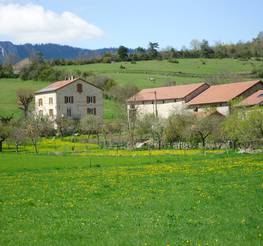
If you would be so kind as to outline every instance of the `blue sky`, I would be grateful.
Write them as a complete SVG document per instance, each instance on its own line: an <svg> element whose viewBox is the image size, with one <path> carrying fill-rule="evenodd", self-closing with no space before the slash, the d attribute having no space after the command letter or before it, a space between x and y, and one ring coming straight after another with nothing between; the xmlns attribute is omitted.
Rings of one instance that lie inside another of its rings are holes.
<svg viewBox="0 0 263 246"><path fill-rule="evenodd" d="M202 0L197 1L191 0L164 0L160 1L148 0L135 1L129 0L66 0L2 1L2 7L11 3L29 4L40 5L47 11L48 10L58 14L68 11L97 27L101 32L97 31L95 35L86 39L82 37L80 29L76 34L76 38L63 39L63 34L58 35L58 39L50 39L59 43L88 48L116 47L122 44L129 47L134 48L138 46L147 46L149 41L154 41L159 42L161 48L172 46L179 49L184 45L189 46L191 39L207 39L211 44L219 40L225 43L250 40L263 30L263 22L262 18L263 0L220 0L216 1ZM12 38L6 30L0 39ZM14 38L11 41L18 43L24 40L20 38ZM82 36L88 36L91 34L87 33ZM31 41L36 42L37 38Z"/></svg>

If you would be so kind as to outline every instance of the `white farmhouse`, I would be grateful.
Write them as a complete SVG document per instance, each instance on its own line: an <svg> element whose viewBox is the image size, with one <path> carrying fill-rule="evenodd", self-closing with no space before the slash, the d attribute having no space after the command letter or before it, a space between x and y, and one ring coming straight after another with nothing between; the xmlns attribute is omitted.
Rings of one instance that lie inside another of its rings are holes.
<svg viewBox="0 0 263 246"><path fill-rule="evenodd" d="M35 95L35 111L38 115L42 115L49 116L49 118L54 119L61 117L65 117L73 119L80 119L84 117L88 114L96 115L102 119L103 115L103 91L91 83L79 78L72 78L70 79L56 82L51 84L47 87L36 92Z"/></svg>
<svg viewBox="0 0 263 246"><path fill-rule="evenodd" d="M198 83L194 84L183 85L164 87L144 89L139 92L127 100L128 113L136 111L136 113L139 117L149 113L157 115L166 119L170 114L175 113L180 114L185 112L186 108L186 104L194 98L209 88L209 85L205 83Z"/></svg>

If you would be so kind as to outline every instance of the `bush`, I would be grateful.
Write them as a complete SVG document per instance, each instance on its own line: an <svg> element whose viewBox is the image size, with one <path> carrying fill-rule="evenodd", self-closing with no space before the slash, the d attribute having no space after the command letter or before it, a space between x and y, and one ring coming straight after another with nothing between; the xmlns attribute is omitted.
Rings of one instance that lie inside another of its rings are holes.
<svg viewBox="0 0 263 246"><path fill-rule="evenodd" d="M171 63L176 63L176 64L180 62L176 59L174 58L170 59L167 61Z"/></svg>
<svg viewBox="0 0 263 246"><path fill-rule="evenodd" d="M261 67L257 67L259 68L255 68L252 70L252 74L254 74L258 77L263 78L263 68Z"/></svg>
<svg viewBox="0 0 263 246"><path fill-rule="evenodd" d="M62 79L64 76L64 75L61 71L55 70L49 63L42 61L44 62L31 62L33 63L23 68L20 73L20 78L23 80L27 80L54 81Z"/></svg>

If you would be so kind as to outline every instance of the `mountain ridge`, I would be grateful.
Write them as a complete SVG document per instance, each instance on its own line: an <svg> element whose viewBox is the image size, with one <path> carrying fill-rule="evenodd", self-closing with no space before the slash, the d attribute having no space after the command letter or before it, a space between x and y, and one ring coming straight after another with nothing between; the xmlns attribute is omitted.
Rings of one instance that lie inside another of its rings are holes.
<svg viewBox="0 0 263 246"><path fill-rule="evenodd" d="M67 45L62 45L50 43L44 44L31 44L29 43L16 45L9 41L0 41L0 63L3 63L7 57L11 58L13 63L20 61L30 56L35 53L40 52L43 54L44 58L48 60L59 59L74 60L82 58L87 59L102 55L107 52L116 52L118 48L109 48L93 49L95 50L90 49L86 49L74 47Z"/></svg>

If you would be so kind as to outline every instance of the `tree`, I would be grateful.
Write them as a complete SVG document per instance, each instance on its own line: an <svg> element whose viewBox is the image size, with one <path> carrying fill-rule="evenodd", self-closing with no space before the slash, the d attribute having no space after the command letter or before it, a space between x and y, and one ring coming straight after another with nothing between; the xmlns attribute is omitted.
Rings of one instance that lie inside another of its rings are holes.
<svg viewBox="0 0 263 246"><path fill-rule="evenodd" d="M202 57L209 58L211 57L214 52L212 48L210 47L208 42L207 40L203 40L200 45L201 53Z"/></svg>
<svg viewBox="0 0 263 246"><path fill-rule="evenodd" d="M201 49L201 42L197 39L193 39L190 43L191 49L196 51Z"/></svg>
<svg viewBox="0 0 263 246"><path fill-rule="evenodd" d="M30 105L33 100L34 96L33 95L33 91L29 89L22 89L22 88L18 90L17 93L18 107L23 111L25 119L28 116L29 108Z"/></svg>
<svg viewBox="0 0 263 246"><path fill-rule="evenodd" d="M97 137L98 145L99 143L99 135L101 130L102 124L101 120L98 116L92 115L87 115L87 116L82 119L81 118L80 124L80 128L81 132L88 135L88 141L90 136L90 135L95 134Z"/></svg>
<svg viewBox="0 0 263 246"><path fill-rule="evenodd" d="M124 46L120 46L118 49L117 54L118 52L118 55L121 60L127 60L128 58L128 48Z"/></svg>
<svg viewBox="0 0 263 246"><path fill-rule="evenodd" d="M235 110L232 114L227 117L223 123L223 131L225 136L230 142L232 147L235 149L240 141L242 141L245 133L244 130L243 124L244 124L243 120L245 117L245 110L241 109L237 110Z"/></svg>
<svg viewBox="0 0 263 246"><path fill-rule="evenodd" d="M202 147L205 148L206 146L206 142L208 138L209 137L214 134L216 135L220 130L220 124L221 124L223 120L223 116L218 115L220 114L213 113L209 114L208 112L208 116L197 116L194 124L192 127L192 131L195 137L202 143Z"/></svg>
<svg viewBox="0 0 263 246"><path fill-rule="evenodd" d="M49 128L49 124L51 124L50 120L46 117L44 117L36 115L29 115L31 116L27 118L25 123L26 125L26 133L27 137L31 140L33 146L36 154L38 153L38 143L41 136L45 136L47 128Z"/></svg>
<svg viewBox="0 0 263 246"><path fill-rule="evenodd" d="M9 138L15 145L17 154L19 151L19 146L25 142L27 137L26 130L25 122L21 119L17 119L19 120L12 120L11 124L11 128L9 136Z"/></svg>
<svg viewBox="0 0 263 246"><path fill-rule="evenodd" d="M159 48L159 44L156 42L149 42L148 53L149 53L149 57L152 59L154 59L158 57L158 53L157 49Z"/></svg>
<svg viewBox="0 0 263 246"><path fill-rule="evenodd" d="M187 114L183 115L179 114L174 114L170 116L169 116L166 122L165 131L165 138L166 142L170 144L170 145L176 142L185 141L189 138L189 133L191 129L192 123L194 120L194 116L191 114Z"/></svg>
<svg viewBox="0 0 263 246"><path fill-rule="evenodd" d="M61 137L62 139L65 136L70 134L71 136L76 130L76 122L75 124L74 120L64 117L58 117L55 122L58 133Z"/></svg>
<svg viewBox="0 0 263 246"><path fill-rule="evenodd" d="M244 126L245 127L248 139L253 140L263 139L263 112L262 108L258 107L255 107L255 108L247 112L246 115Z"/></svg>
<svg viewBox="0 0 263 246"><path fill-rule="evenodd" d="M9 137L11 129L11 125L10 123L13 117L14 116L10 116L4 117L5 116L0 116L0 152L2 152L3 148L3 144L5 140Z"/></svg>
<svg viewBox="0 0 263 246"><path fill-rule="evenodd" d="M158 149L161 149L162 144L164 135L165 124L165 120L161 118L157 117L153 114L145 114L143 118L139 119L138 122L136 130L137 135L140 135L141 138L150 138L150 137L157 143Z"/></svg>

